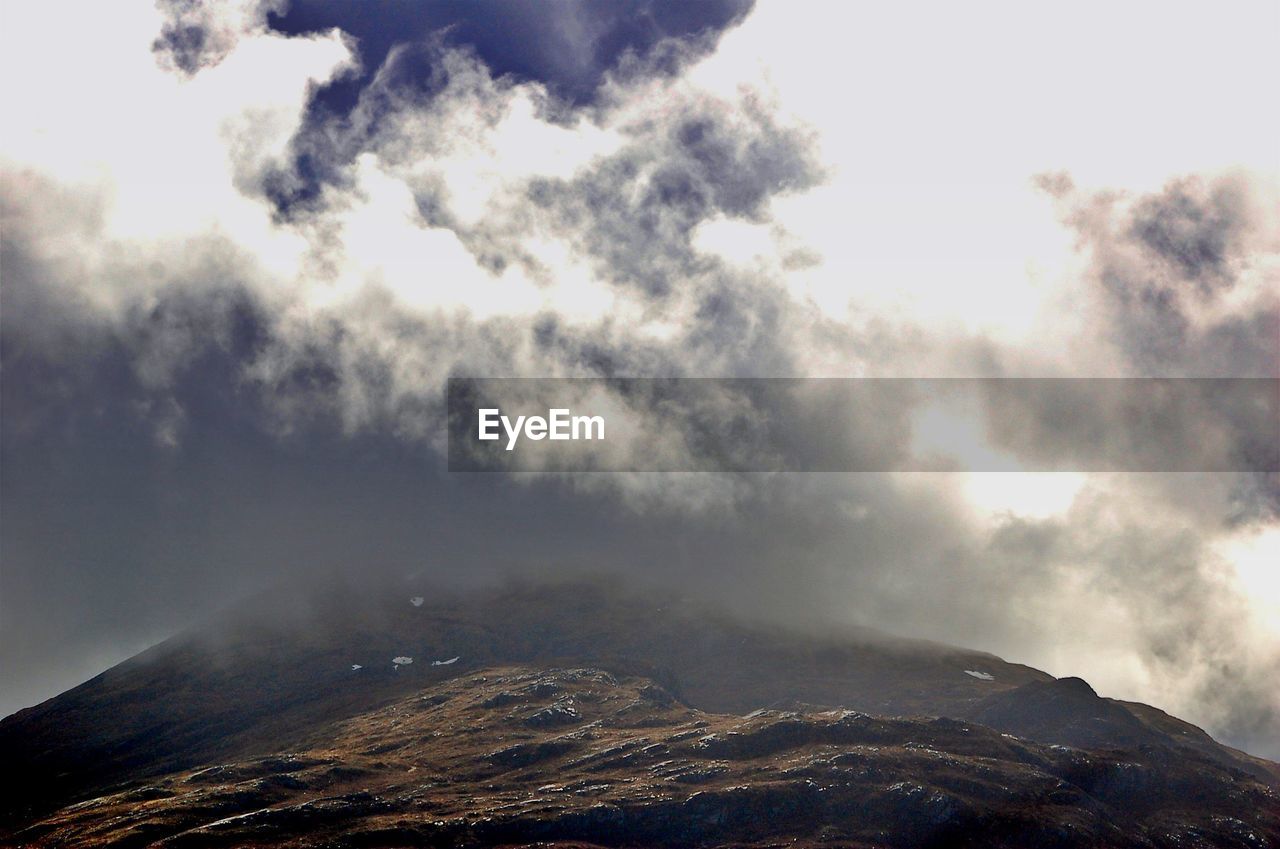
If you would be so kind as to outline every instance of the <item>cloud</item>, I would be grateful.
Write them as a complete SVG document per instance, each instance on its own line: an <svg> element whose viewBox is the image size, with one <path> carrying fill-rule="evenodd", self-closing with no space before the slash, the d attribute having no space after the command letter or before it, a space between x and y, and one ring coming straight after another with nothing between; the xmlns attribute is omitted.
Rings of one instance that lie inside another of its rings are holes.
<svg viewBox="0 0 1280 849"><path fill-rule="evenodd" d="M761 617L874 624L987 649L1064 674L1085 674L1103 693L1149 700L1272 755L1277 728L1275 626L1249 596L1249 540L1274 526L1273 478L1088 475L1032 510L1019 501L1020 476L976 504L965 475L636 475L458 479L441 474L443 391L448 376L960 376L1272 375L1276 356L1274 180L1255 141L1275 127L1263 110L1232 111L1264 87L1267 51L1229 50L1220 63L1185 68L1186 45L1266 28L1201 22L1183 10L1138 20L1089 7L1060 23L1072 37L1046 45L1032 11L1005 9L1022 39L997 38L965 12L843 11L852 18L822 27L782 6L761 6L738 24L736 7L627 41L632 21L539 21L527 73L496 67L493 46L424 30L400 45L299 4L283 14L263 5L211 8L180 3L121 14L89 4L64 49L95 72L48 66L38 32L63 31L38 4L9 13L0 58L9 80L45 69L37 84L13 92L3 154L4 537L6 668L53 667L44 684L22 683L28 701L93 672L76 658L86 642L109 641L126 654L274 575L359 562L468 582L507 572L605 568L715 596ZM1000 406L991 450L1042 449L1061 419L1045 404ZM910 439L899 415L857 417L845 447L897 451ZM1212 92L1191 132L1180 107L1189 92ZM1228 420L1229 446L1257 432L1246 416ZM1164 69L1166 86L1142 88L1132 67ZM1091 447L1078 428L1066 430L1067 453ZM1098 62L1080 68L1080 46L1092 44Z"/></svg>
<svg viewBox="0 0 1280 849"><path fill-rule="evenodd" d="M1175 179L1158 192L1141 196L1060 192L1058 201L1067 207L1066 219L1091 257L1090 276L1102 303L1112 342L1120 348L1140 373L1271 376L1280 351L1280 314L1280 244L1271 188L1240 173L1212 179L1196 177Z"/></svg>
<svg viewBox="0 0 1280 849"><path fill-rule="evenodd" d="M162 66L188 76L194 75L203 68L215 66L234 50L240 38L246 34L263 28L268 12L278 12L284 3L247 0L215 5L202 4L193 0L162 0L157 5L164 18L159 35L151 46Z"/></svg>

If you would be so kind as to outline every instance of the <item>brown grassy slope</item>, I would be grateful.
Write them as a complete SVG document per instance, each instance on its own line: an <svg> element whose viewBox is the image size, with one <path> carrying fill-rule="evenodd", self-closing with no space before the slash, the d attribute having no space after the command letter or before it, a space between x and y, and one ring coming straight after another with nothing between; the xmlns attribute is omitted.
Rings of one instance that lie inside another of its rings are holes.
<svg viewBox="0 0 1280 849"><path fill-rule="evenodd" d="M650 679L617 676L601 670L500 667L434 683L372 711L337 721L291 751L175 772L63 810L13 836L33 846L295 847L520 845L689 846L1211 847L1280 845L1280 796L1276 789L1211 761L1157 746L1129 753L1089 751L1026 742L978 725L947 719L875 717L845 710L806 713L765 711L746 717L692 710ZM364 686L357 671L346 686Z"/></svg>

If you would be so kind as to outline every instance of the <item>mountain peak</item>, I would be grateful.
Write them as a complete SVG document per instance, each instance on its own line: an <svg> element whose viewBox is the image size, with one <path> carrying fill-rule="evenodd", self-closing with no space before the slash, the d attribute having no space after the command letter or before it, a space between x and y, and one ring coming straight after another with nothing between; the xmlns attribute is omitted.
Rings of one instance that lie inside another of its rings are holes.
<svg viewBox="0 0 1280 849"><path fill-rule="evenodd" d="M889 823L899 809L947 834L962 835L1001 809L1003 793L1059 793L1064 807L1009 833L1023 835L1067 828L1068 809L1094 811L1085 832L1108 845L1145 845L1106 807L1136 801L1095 776L1139 765L1146 794L1163 781L1191 781L1203 801L1183 816L1189 830L1277 789L1275 766L1166 726L1097 693L1079 677L1062 679L979 652L864 633L820 636L757 625L676 597L634 592L615 584L579 582L449 592L396 584L335 593L332 586L258 599L131 659L72 691L0 722L0 747L25 781L4 800L3 823L24 839L88 829L105 843L163 836L165 845L197 846L300 841L320 821L352 841L512 841L519 836L590 842L613 827L641 842L666 843L675 833L704 835L707 845L739 839L754 810L820 810L813 816L778 813L767 833L818 841L839 833L844 809L869 798L866 823ZM1240 820L1280 835L1280 824L1255 812ZM886 845L917 845L923 834L898 830ZM392 825L416 812L449 825ZM920 758L945 760L947 770L918 770ZM120 813L143 798L155 800L133 816ZM1144 802L1152 818L1168 818L1170 810Z"/></svg>

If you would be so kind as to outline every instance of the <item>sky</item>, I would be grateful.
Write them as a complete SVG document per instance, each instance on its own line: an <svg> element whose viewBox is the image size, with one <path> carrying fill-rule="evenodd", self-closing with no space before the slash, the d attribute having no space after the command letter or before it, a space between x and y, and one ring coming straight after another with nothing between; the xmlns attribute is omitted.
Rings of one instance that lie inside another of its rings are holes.
<svg viewBox="0 0 1280 849"><path fill-rule="evenodd" d="M1280 488L1276 473L1045 473L449 475L444 462L443 390L449 376L982 377L1280 377L1280 114L1269 104L1280 69L1280 5L1272 3L881 4L581 2L162 2L4 5L0 41L5 116L0 136L0 716L41 701L277 580L305 580L333 567L423 573L452 584L599 570L716 599L749 615L781 622L854 622L994 652L1057 674L1085 676L1103 695L1151 702L1255 753L1280 757ZM1060 399L1003 411L997 428L971 427L950 411L932 429L963 431L1004 457L1051 443L1074 457L1107 431L1108 410L1063 418ZM1187 413L1211 451L1233 452L1256 431L1203 409ZM862 419L849 438L891 439L893 423Z"/></svg>

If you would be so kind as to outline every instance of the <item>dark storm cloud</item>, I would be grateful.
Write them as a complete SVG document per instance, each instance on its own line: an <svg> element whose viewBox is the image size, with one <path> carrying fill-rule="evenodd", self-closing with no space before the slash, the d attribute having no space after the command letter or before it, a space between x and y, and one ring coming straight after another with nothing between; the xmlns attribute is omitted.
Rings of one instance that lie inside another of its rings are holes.
<svg viewBox="0 0 1280 849"><path fill-rule="evenodd" d="M162 310L132 318L133 329L73 363L50 362L27 350L21 329L10 327L3 338L5 427L0 434L5 509L0 515L5 584L0 596L5 713L67 687L247 593L281 579L304 581L331 568L348 570L372 580L418 572L445 584L607 570L709 596L759 615L787 618L811 609L816 597L782 588L819 565L801 542L806 531L829 535L840 510L813 512L802 491L786 479L764 487L742 482L743 516L630 510L618 494L582 492L571 480L547 478L519 486L493 479L445 476L429 444L404 437L389 420L374 420L351 434L337 415L291 416L287 433L275 428L279 387L247 383L244 377L270 322L244 301L229 309L175 297ZM182 325L205 310L223 313L232 335L212 334L174 369L162 392L139 375L138 346L157 343L164 324ZM157 445L155 408L165 402L183 411L185 421L176 447ZM661 500L680 497L680 480L653 481ZM909 510L923 526L944 512L936 505ZM888 526L878 541L864 541L869 555L893 546ZM304 391L327 395L330 379L318 378ZM868 484L867 499L887 498ZM776 571L781 558L792 570Z"/></svg>
<svg viewBox="0 0 1280 849"><path fill-rule="evenodd" d="M689 39L716 34L740 21L751 8L751 0L710 0L694 3L665 3L641 0L613 3L576 2L567 0L533 4L512 0L447 0L431 3L403 3L392 0L296 0L283 9L267 16L272 29L290 35L322 32L335 27L355 37L364 74L329 85L317 94L316 106L342 116L354 107L362 90L396 45L421 41L442 30L448 30L448 42L455 46L470 45L496 76L508 75L547 84L557 95L573 103L586 103L595 93L603 75L628 56L646 56L667 38ZM406 69L405 85L430 77L432 70L427 64Z"/></svg>
<svg viewBox="0 0 1280 849"><path fill-rule="evenodd" d="M326 183L341 179L341 170L361 148L359 133L376 127L380 107L389 97L428 100L448 82L440 60L442 49L461 50L474 54L495 76L512 82L531 81L544 85L558 109L590 105L608 74L672 74L712 48L721 32L741 21L749 11L753 0L710 0L694 3L667 3L642 0L614 3L562 1L534 5L514 0L419 3L304 0L267 16L272 29L297 36L337 28L353 38L361 71L335 79L316 93L300 131L293 142L290 162L267 178L266 191L283 215L292 214L295 205L311 203ZM187 50L204 46L204 31L177 24L173 39Z"/></svg>

